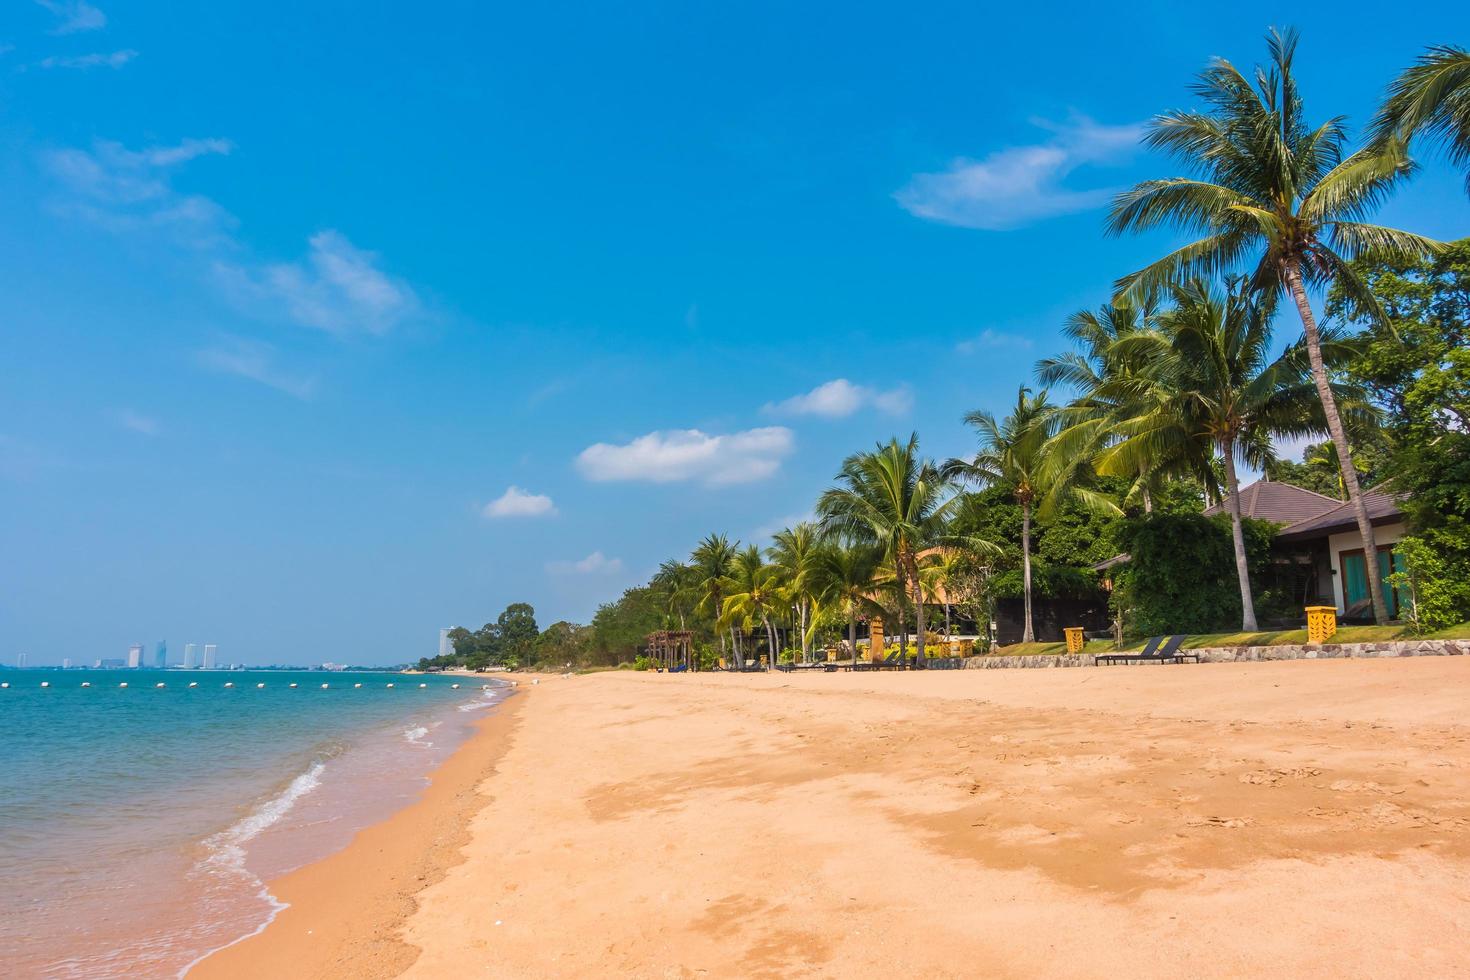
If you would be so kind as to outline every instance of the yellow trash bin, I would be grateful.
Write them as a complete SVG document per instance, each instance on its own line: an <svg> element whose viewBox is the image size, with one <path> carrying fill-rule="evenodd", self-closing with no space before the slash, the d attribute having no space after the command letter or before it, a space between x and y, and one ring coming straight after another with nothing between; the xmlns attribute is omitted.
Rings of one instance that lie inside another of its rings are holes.
<svg viewBox="0 0 1470 980"><path fill-rule="evenodd" d="M1084 628L1080 627L1072 627L1064 629L1066 641L1066 649L1069 654L1080 654L1084 646Z"/></svg>
<svg viewBox="0 0 1470 980"><path fill-rule="evenodd" d="M1307 623L1308 643L1317 644L1323 643L1330 639L1337 632L1336 611L1335 606L1310 606L1305 608Z"/></svg>

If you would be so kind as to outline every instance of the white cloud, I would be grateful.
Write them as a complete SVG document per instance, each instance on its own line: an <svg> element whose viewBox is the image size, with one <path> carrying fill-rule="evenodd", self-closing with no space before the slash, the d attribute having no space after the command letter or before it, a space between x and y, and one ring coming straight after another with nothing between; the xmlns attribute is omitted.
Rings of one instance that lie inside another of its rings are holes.
<svg viewBox="0 0 1470 980"><path fill-rule="evenodd" d="M1100 207L1118 191L1115 187L1079 189L1064 186L1066 178L1081 165L1120 163L1139 147L1143 124L1107 126L1077 115L1063 125L1037 121L1037 125L1054 133L1051 139L1039 144L1002 148L980 159L958 158L944 172L916 174L894 197L903 208L918 217L962 227L991 230L1010 229L1042 219Z"/></svg>
<svg viewBox="0 0 1470 980"><path fill-rule="evenodd" d="M486 505L482 512L485 517L496 518L554 516L557 511L551 498L545 495L534 494L515 486L510 486L500 497Z"/></svg>
<svg viewBox="0 0 1470 980"><path fill-rule="evenodd" d="M210 370L243 378L262 384L303 400L310 398L315 388L315 379L284 371L276 365L275 350L270 345L237 337L226 337L219 345L200 351L197 356L200 364Z"/></svg>
<svg viewBox="0 0 1470 980"><path fill-rule="evenodd" d="M216 264L216 274L232 295L252 306L263 306L266 312L280 312L296 323L340 335L361 332L382 336L418 312L419 304L414 291L405 283L381 271L377 254L356 248L342 233L329 229L318 232L309 239L309 253L302 262L269 264L254 270L222 262Z"/></svg>
<svg viewBox="0 0 1470 980"><path fill-rule="evenodd" d="M600 550L593 552L586 557L576 561L555 561L546 563L547 570L559 574L598 575L618 574L624 567L620 558L607 558Z"/></svg>
<svg viewBox="0 0 1470 980"><path fill-rule="evenodd" d="M59 17L62 21L50 32L59 35L99 30L107 25L107 17L100 9L82 0L37 0L38 4Z"/></svg>
<svg viewBox="0 0 1470 980"><path fill-rule="evenodd" d="M849 416L866 406L871 406L890 414L904 414L912 408L913 400L911 391L906 384L885 391L853 384L843 377L822 384L806 393L764 406L763 412L778 415L813 415L826 418L840 418Z"/></svg>
<svg viewBox="0 0 1470 980"><path fill-rule="evenodd" d="M45 69L71 69L88 70L96 68L119 69L137 57L139 52L130 48L111 52L101 52L68 56L49 56L36 63L38 67Z"/></svg>
<svg viewBox="0 0 1470 980"><path fill-rule="evenodd" d="M175 145L153 146L134 151L114 141L96 141L90 150L71 148L47 152L42 158L43 167L67 194L59 210L90 220L117 233L146 230L162 231L196 246L218 245L235 222L232 216L212 200L204 196L178 193L171 185L173 174L181 165L199 157L230 154L233 145L224 139L187 139Z"/></svg>
<svg viewBox="0 0 1470 980"><path fill-rule="evenodd" d="M710 435L696 429L652 432L620 445L597 443L583 450L576 459L578 469L588 479L596 481L643 481L661 483L697 480L709 486L752 482L767 478L779 469L781 459L790 454L794 447L794 434L786 427L772 426L723 435Z"/></svg>
<svg viewBox="0 0 1470 980"><path fill-rule="evenodd" d="M1032 339L1023 335L995 330L988 328L974 337L956 344L956 352L963 354L972 354L987 350L1012 349L1030 349L1034 344Z"/></svg>
<svg viewBox="0 0 1470 980"><path fill-rule="evenodd" d="M110 413L111 420L117 425L128 430L151 437L159 434L161 427L158 420L129 409L120 409Z"/></svg>

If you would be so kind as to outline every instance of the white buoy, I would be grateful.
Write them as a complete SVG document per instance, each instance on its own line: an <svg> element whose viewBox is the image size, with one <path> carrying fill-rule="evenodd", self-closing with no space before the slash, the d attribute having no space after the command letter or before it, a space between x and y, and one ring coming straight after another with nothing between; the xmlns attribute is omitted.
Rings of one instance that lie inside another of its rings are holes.
<svg viewBox="0 0 1470 980"><path fill-rule="evenodd" d="M353 685L355 689L360 689L362 686L362 682L358 682Z"/></svg>
<svg viewBox="0 0 1470 980"><path fill-rule="evenodd" d="M39 684L41 688L47 688L51 685L47 681L43 681Z"/></svg>
<svg viewBox="0 0 1470 980"><path fill-rule="evenodd" d="M81 685L82 688L91 688L91 682L82 682Z"/></svg>
<svg viewBox="0 0 1470 980"><path fill-rule="evenodd" d="M427 688L428 685L425 683L421 683L418 685L420 689Z"/></svg>
<svg viewBox="0 0 1470 980"><path fill-rule="evenodd" d="M234 682L227 682L224 684L224 688L229 689L234 687Z"/></svg>
<svg viewBox="0 0 1470 980"><path fill-rule="evenodd" d="M266 686L264 682L260 682L256 684L257 689L262 689Z"/></svg>
<svg viewBox="0 0 1470 980"><path fill-rule="evenodd" d="M9 682L0 682L0 689L8 689L10 686Z"/></svg>
<svg viewBox="0 0 1470 980"><path fill-rule="evenodd" d="M199 682L188 682L188 688L197 688Z"/></svg>
<svg viewBox="0 0 1470 980"><path fill-rule="evenodd" d="M295 682L290 682L289 687L294 689L298 687L298 684Z"/></svg>
<svg viewBox="0 0 1470 980"><path fill-rule="evenodd" d="M329 684L327 683L323 683L320 685L322 690L323 689L327 689L329 688Z"/></svg>
<svg viewBox="0 0 1470 980"><path fill-rule="evenodd" d="M124 688L124 689L128 687L128 682L122 682L119 684L119 688Z"/></svg>
<svg viewBox="0 0 1470 980"><path fill-rule="evenodd" d="M460 684L456 683L452 683L454 684L451 684L451 689L455 689L456 690L460 688Z"/></svg>
<svg viewBox="0 0 1470 980"><path fill-rule="evenodd" d="M166 686L164 682L159 682L154 686L159 689L162 689Z"/></svg>
<svg viewBox="0 0 1470 980"><path fill-rule="evenodd" d="M390 689L394 687L394 684L390 682L386 684L386 687Z"/></svg>

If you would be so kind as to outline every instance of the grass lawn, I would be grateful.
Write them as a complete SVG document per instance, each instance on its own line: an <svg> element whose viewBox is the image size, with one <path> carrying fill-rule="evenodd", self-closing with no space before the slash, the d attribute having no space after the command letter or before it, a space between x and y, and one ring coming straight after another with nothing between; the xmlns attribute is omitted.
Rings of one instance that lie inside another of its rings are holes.
<svg viewBox="0 0 1470 980"><path fill-rule="evenodd" d="M1182 644L1185 648L1287 645L1307 643L1307 635L1304 629L1249 633L1239 632L1193 635ZM1351 643L1416 638L1407 625L1383 626L1343 626L1331 640L1335 643ZM1014 644L996 649L992 655L1012 656L1025 655L1058 655L1066 653L1065 644L1060 642ZM1142 648L1144 640L1125 640L1121 647L1108 640L1088 640L1084 648L1084 653L1095 654ZM1421 637L1436 639L1470 639L1470 621Z"/></svg>

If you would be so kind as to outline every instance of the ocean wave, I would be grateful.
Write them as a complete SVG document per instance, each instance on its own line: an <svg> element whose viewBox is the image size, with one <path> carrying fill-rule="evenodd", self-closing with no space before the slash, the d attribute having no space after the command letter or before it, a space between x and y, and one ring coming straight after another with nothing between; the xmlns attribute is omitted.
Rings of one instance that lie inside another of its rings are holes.
<svg viewBox="0 0 1470 980"><path fill-rule="evenodd" d="M409 729L405 729L402 734L405 740L411 744L424 746L428 747L434 744L424 738L429 734L429 728L422 726L418 726Z"/></svg>
<svg viewBox="0 0 1470 980"><path fill-rule="evenodd" d="M203 842L208 854L199 864L198 869L214 875L245 878L255 888L257 896L268 905L269 910L263 921L251 932L223 945L207 951L183 967L176 976L181 978L201 961L219 950L234 945L263 931L287 905L271 894L265 884L246 867L246 845L284 817L300 799L319 787L326 763L318 761L293 779L281 792L267 800L225 830L211 836Z"/></svg>

